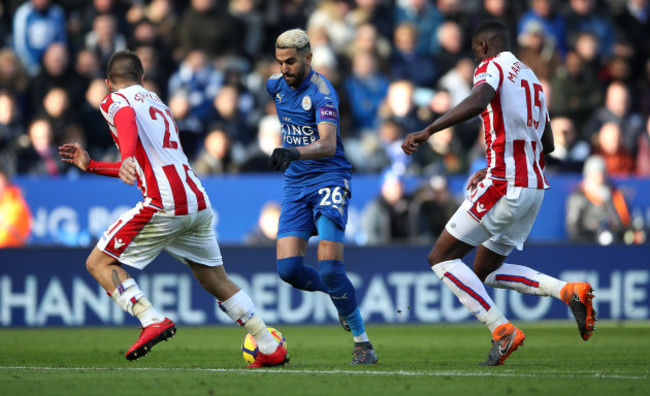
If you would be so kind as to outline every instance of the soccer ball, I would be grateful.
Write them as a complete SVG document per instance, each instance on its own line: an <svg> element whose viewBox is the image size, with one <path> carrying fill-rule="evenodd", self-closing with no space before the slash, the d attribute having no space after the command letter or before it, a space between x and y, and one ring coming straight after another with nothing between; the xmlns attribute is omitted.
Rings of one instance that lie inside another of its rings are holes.
<svg viewBox="0 0 650 396"><path fill-rule="evenodd" d="M247 333L244 338L242 342L242 352L244 360L249 364L252 364L255 360L255 356L259 350L256 342L253 336L249 333ZM286 347L286 341L282 333L273 327L267 326L267 328L271 334L280 344Z"/></svg>

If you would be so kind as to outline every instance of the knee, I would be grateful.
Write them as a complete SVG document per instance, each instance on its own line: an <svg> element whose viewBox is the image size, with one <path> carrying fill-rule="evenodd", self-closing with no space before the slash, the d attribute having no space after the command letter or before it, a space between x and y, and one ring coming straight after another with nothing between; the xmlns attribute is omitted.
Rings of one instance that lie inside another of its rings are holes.
<svg viewBox="0 0 650 396"><path fill-rule="evenodd" d="M337 282L337 281L341 276L345 276L345 272L343 263L339 261L331 260L324 261L319 261L319 270L321 278L325 284L329 286Z"/></svg>
<svg viewBox="0 0 650 396"><path fill-rule="evenodd" d="M299 275L303 265L301 257L289 257L291 258L277 259L277 271L280 278L287 283L292 284L298 279L299 279Z"/></svg>
<svg viewBox="0 0 650 396"><path fill-rule="evenodd" d="M490 273L489 271L485 271L475 266L473 270L474 272L480 280L481 282L485 282L485 280Z"/></svg>
<svg viewBox="0 0 650 396"><path fill-rule="evenodd" d="M432 267L437 264L441 262L446 261L436 248L434 248L429 254L427 258L429 265Z"/></svg>
<svg viewBox="0 0 650 396"><path fill-rule="evenodd" d="M91 274L95 274L97 271L99 263L97 262L90 257L86 260L86 267L87 271Z"/></svg>

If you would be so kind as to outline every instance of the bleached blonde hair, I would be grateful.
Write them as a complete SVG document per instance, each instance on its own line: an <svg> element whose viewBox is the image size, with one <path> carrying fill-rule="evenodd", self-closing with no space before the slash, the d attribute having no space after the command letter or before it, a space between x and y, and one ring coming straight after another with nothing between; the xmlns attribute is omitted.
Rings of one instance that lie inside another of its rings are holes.
<svg viewBox="0 0 650 396"><path fill-rule="evenodd" d="M295 48L298 51L306 50L310 50L310 43L309 38L307 34L304 30L300 29L294 29L283 32L277 39L275 44L276 48L285 49Z"/></svg>

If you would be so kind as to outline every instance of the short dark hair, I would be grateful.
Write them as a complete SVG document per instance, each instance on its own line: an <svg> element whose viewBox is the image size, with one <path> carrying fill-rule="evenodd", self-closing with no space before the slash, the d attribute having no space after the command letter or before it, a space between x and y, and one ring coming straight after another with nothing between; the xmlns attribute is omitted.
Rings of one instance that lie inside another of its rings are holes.
<svg viewBox="0 0 650 396"><path fill-rule="evenodd" d="M112 83L129 83L127 82L139 83L144 73L142 62L135 52L128 50L124 50L114 53L109 60L107 70L107 78Z"/></svg>
<svg viewBox="0 0 650 396"><path fill-rule="evenodd" d="M491 42L496 42L505 48L509 48L508 32L506 28L500 21L496 20L488 20L479 24L474 31L473 38L477 38L481 37L483 40Z"/></svg>

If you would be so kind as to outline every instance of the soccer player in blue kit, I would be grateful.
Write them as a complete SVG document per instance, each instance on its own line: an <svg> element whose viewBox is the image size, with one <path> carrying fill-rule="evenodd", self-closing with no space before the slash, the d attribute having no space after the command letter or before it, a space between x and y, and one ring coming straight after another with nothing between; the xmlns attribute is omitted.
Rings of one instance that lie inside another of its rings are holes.
<svg viewBox="0 0 650 396"><path fill-rule="evenodd" d="M352 365L377 363L378 359L365 331L355 294L355 289L346 274L343 259L344 238L350 192L351 165L345 156L339 132L338 96L329 81L311 69L312 55L308 35L301 28L283 32L276 40L275 56L282 72L269 77L266 88L274 101L282 127L283 145L273 151L270 161L275 170L285 170L285 178L282 207L277 236L277 267L280 278L298 289L328 293L337 310L344 329L352 331L354 342ZM318 253L318 270L303 263L308 240L313 235L319 235Z"/></svg>

